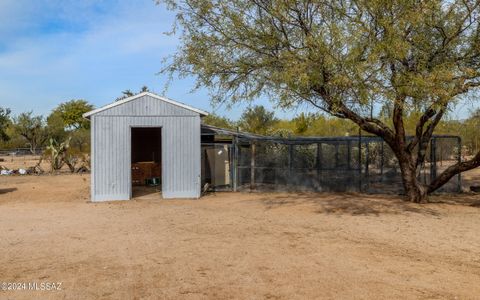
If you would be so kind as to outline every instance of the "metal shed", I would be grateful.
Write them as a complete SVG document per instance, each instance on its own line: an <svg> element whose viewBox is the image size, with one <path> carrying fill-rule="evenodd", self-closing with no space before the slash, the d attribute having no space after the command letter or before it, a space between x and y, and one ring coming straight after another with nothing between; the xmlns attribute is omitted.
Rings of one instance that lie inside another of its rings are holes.
<svg viewBox="0 0 480 300"><path fill-rule="evenodd" d="M128 200L132 198L132 166L133 160L151 160L151 164L161 166L153 171L161 175L161 191L163 198L200 198L201 184L201 117L208 113L149 92L144 92L89 112L83 115L91 121L91 201Z"/></svg>

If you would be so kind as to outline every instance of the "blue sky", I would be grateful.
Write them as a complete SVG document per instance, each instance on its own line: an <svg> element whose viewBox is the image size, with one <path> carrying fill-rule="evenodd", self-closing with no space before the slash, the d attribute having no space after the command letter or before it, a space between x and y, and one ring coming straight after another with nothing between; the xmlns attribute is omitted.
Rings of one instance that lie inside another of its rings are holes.
<svg viewBox="0 0 480 300"><path fill-rule="evenodd" d="M110 103L126 89L137 90L145 84L155 92L162 93L167 77L155 75L162 67L162 59L175 51L178 44L177 38L163 34L171 29L173 14L167 11L164 6L158 6L151 0L0 0L0 106L11 108L14 115L31 110L35 113L47 115L55 106L64 101L82 98L98 106ZM230 111L223 107L211 107L206 89L190 93L194 85L193 78L181 79L174 79L166 93L168 97L204 110L228 116L233 119L237 119L246 105L234 106ZM471 105L462 105L451 117L464 118ZM276 115L280 117L291 117L300 111L281 112L277 110ZM265 99L257 102L273 108Z"/></svg>
<svg viewBox="0 0 480 300"><path fill-rule="evenodd" d="M81 98L99 106L112 102L124 89L139 90L141 86L146 85L155 92L163 93L167 78L156 74L162 67L162 59L175 51L178 42L176 38L163 34L171 29L173 14L150 0L123 1L119 0L0 0L0 78L0 106L11 108L14 115L32 110L37 114L47 115L55 106L64 101ZM245 105L235 107L228 111L223 107L211 107L206 89L191 93L194 83L193 79L174 79L165 94L171 98L198 108L228 116L234 119L239 116ZM260 103L270 105L265 100ZM286 115L280 112L279 116Z"/></svg>

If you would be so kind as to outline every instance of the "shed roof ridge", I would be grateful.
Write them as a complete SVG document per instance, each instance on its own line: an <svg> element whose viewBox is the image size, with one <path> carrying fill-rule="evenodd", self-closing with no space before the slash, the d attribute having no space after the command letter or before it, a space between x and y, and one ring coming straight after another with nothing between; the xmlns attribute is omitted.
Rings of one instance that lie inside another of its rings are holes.
<svg viewBox="0 0 480 300"><path fill-rule="evenodd" d="M103 106L88 112L84 113L82 116L85 118L89 118L90 116L109 109L123 104L142 97L145 96L149 96L154 98L168 103L174 105L181 107L185 109L190 110L205 116L209 114L204 111L190 106L185 104L151 92L143 92L126 98Z"/></svg>

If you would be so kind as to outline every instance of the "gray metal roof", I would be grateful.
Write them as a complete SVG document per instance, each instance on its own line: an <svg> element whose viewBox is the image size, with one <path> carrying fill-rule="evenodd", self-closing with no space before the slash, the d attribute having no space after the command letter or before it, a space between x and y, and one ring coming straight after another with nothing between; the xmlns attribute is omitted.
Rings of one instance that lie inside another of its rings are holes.
<svg viewBox="0 0 480 300"><path fill-rule="evenodd" d="M133 96L117 101L83 114L83 118L89 118L90 116L98 113L112 108L126 103L140 98L144 96L149 96L158 100L166 102L185 109L195 112L202 116L206 116L209 114L202 110L194 108L185 104L158 95L150 92L143 92Z"/></svg>
<svg viewBox="0 0 480 300"><path fill-rule="evenodd" d="M290 137L268 136L239 131L232 130L204 124L201 124L201 131L202 135L224 135L236 137L240 139L256 141L265 141L289 144L295 143L296 144L302 143L303 144L326 142L332 142L351 141L358 142L361 138L361 141L382 141L382 137L368 135L362 136L335 136L331 137L317 136L294 136ZM434 137L445 138L458 138L458 136L448 135L434 135ZM408 136L407 139L412 137Z"/></svg>

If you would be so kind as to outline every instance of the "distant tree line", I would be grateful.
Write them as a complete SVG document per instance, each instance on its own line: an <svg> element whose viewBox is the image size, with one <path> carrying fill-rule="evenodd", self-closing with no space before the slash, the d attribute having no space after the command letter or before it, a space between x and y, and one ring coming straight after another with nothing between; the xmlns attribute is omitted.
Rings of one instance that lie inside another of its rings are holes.
<svg viewBox="0 0 480 300"><path fill-rule="evenodd" d="M36 115L32 112L24 112L14 116L9 108L0 107L0 149L29 148L33 154L39 148L47 149L47 157L55 167L60 167L66 164L74 172L76 163L86 159L90 150L90 122L82 117L84 113L94 109L93 105L82 99L76 99L59 104L48 116ZM226 117L215 114L211 114L203 118L203 123L214 126L258 134L284 137L303 136L351 136L359 134L359 126L347 119L340 119L322 114L306 113L301 113L290 119L277 118L274 111L268 109L260 105L245 108L239 120L232 120ZM455 120L447 118L441 121L435 130L435 134L448 134L460 136L467 155L472 155L480 150L480 109L476 109L466 120ZM408 134L415 134L417 116L414 111L405 117L405 128ZM388 106L380 111L380 119L384 113L388 117ZM123 92L123 96L135 94L127 91ZM148 87L143 87L139 92L148 91ZM51 157L52 152L59 153L56 157Z"/></svg>
<svg viewBox="0 0 480 300"><path fill-rule="evenodd" d="M11 149L28 147L33 154L39 148L50 148L54 145L63 143L68 141L68 145L69 151L77 151L80 153L89 153L90 149L90 125L89 121L83 118L83 114L94 109L94 105L83 99L75 99L58 104L48 116L36 115L32 111L24 112L14 116L9 108L4 107L0 107L0 149L6 150ZM117 101L133 96L137 94L126 88L116 100ZM149 88L143 85L137 93L148 92Z"/></svg>
<svg viewBox="0 0 480 300"><path fill-rule="evenodd" d="M40 148L44 148L45 150L41 159L46 159L51 163L52 171L56 171L66 164L73 173L81 167L88 167L89 162L90 142L90 123L81 116L85 113L95 108L93 105L82 99L75 99L60 104L47 116L39 115L35 115L32 111L26 112L13 116L10 109L0 107L0 149L11 149L28 147L33 155Z"/></svg>
<svg viewBox="0 0 480 300"><path fill-rule="evenodd" d="M359 126L347 119L340 119L322 114L306 113L301 113L290 119L281 119L276 117L274 111L270 111L262 106L254 106L246 109L237 122L226 117L215 114L211 114L203 118L204 123L210 125L230 129L243 131L258 134L279 136L283 137L306 136L353 136L359 134ZM446 118L439 123L435 130L434 134L440 134L461 136L462 144L468 155L473 155L480 150L480 109L471 112L467 119L461 120L457 120ZM416 128L416 122L418 118L418 112L413 111L405 117L405 129L408 135L414 136ZM379 116L386 121L388 118L388 112L384 112L389 108L383 108ZM362 135L371 135L363 131ZM383 113L386 117L381 117Z"/></svg>

